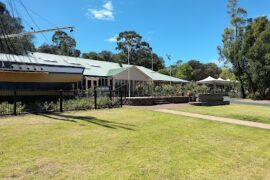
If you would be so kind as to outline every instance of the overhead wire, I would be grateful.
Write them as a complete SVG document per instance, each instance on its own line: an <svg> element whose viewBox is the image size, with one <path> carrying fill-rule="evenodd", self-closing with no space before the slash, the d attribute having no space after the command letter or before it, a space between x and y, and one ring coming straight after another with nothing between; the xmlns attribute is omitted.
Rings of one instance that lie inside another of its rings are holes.
<svg viewBox="0 0 270 180"><path fill-rule="evenodd" d="M16 14L17 12L17 17L20 17L21 20L23 20L23 17L20 16L16 6L16 4L13 0L9 0L9 5L11 10L12 8L12 12L13 18L16 18ZM27 66L27 70L29 70L30 69L28 65L29 65L26 61L24 57L20 57L20 55L17 56L13 58L17 59L15 58L17 57L20 61L20 62ZM29 58L28 54L29 54L25 47L24 48L23 44L19 43L20 47L24 52L25 53L27 58L29 59L29 63L33 64L31 63L33 63L31 59ZM21 39L21 40L23 39L19 37L15 39ZM27 22L26 20L25 22Z"/></svg>
<svg viewBox="0 0 270 180"><path fill-rule="evenodd" d="M24 9L31 20L38 29L38 30L42 30L41 29L37 24L34 19L31 15L24 3L23 4L22 0L17 0L21 5ZM44 38L47 42L49 45L50 43L48 39L44 34L45 33L41 33ZM62 56L61 59L63 60Z"/></svg>
<svg viewBox="0 0 270 180"><path fill-rule="evenodd" d="M9 58L14 60L14 62L17 62L17 59L15 58L18 58L19 62L27 66L27 69L29 69L28 64L27 65L25 59L18 54L17 51L16 47L11 39L7 37L7 35L13 33L8 30L4 32L5 36L4 34L4 39L5 39L7 43L8 41L10 45L13 50L12 52L13 52L18 56L11 55L6 59L10 59ZM13 18L16 19L15 12L17 8L16 9L16 4L11 1L12 0L9 0L8 4L10 7L11 13ZM19 44L21 48L27 55L28 53L26 49L25 49L23 45L19 43L18 46ZM4 25L2 21L2 27L4 27ZM31 60L32 59L29 59L30 63L32 63ZM21 67L19 67L20 69L21 71ZM15 38L18 39L20 38ZM29 58L28 55L27 57ZM4 29L6 28L2 28Z"/></svg>
<svg viewBox="0 0 270 180"><path fill-rule="evenodd" d="M26 12L29 17L33 23L37 28L38 30L42 30L41 29L35 21L31 15L26 7L22 1L23 0L18 0L16 1L20 1L19 2ZM41 33L45 40L49 42L49 41L45 35L43 34L45 33Z"/></svg>
<svg viewBox="0 0 270 180"><path fill-rule="evenodd" d="M26 12L32 22L37 28L39 31L40 29L40 28L30 14L27 10L25 5L24 5L22 1L15 0L19 3L20 3L20 4ZM29 54L28 52L25 48L26 47L23 47L25 51L27 51L27 57L32 65L34 66L34 69L36 69L35 65L38 61L35 56L31 56L34 60L35 58L36 63L33 63L30 57L29 58ZM19 13L17 8L15 8L15 10L17 13L18 17L22 18L23 19L29 26L31 30L34 30L33 26L31 26L29 22L25 19L24 20L23 18L24 17L19 14L21 13ZM48 40L44 34L42 32L42 35L47 42L48 42ZM15 1L14 2L15 4Z"/></svg>

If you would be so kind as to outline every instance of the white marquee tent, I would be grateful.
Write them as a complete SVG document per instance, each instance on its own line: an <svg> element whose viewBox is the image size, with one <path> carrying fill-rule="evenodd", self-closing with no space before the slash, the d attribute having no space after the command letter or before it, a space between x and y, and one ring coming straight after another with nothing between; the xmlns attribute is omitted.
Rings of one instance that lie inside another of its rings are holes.
<svg viewBox="0 0 270 180"><path fill-rule="evenodd" d="M229 85L233 82L232 81L228 79L229 80L225 80L221 78L216 79L210 76L204 79L196 82L199 84L212 85Z"/></svg>

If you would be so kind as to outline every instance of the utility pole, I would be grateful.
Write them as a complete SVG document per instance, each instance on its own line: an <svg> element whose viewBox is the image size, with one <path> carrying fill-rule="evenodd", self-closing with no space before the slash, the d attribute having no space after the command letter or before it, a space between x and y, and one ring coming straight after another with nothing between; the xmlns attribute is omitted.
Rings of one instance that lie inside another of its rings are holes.
<svg viewBox="0 0 270 180"><path fill-rule="evenodd" d="M154 82L153 78L155 77L153 77L155 72L154 71L154 67L153 60L154 62L153 55L153 51L151 47L151 53L152 67L152 96L154 96Z"/></svg>
<svg viewBox="0 0 270 180"><path fill-rule="evenodd" d="M154 62L153 56L153 52L152 48L150 48L151 54L152 67L152 71L154 71L154 63L153 60Z"/></svg>
<svg viewBox="0 0 270 180"><path fill-rule="evenodd" d="M172 74L172 70L171 59L171 55L167 54L166 55L170 63L170 86L172 84L171 80Z"/></svg>

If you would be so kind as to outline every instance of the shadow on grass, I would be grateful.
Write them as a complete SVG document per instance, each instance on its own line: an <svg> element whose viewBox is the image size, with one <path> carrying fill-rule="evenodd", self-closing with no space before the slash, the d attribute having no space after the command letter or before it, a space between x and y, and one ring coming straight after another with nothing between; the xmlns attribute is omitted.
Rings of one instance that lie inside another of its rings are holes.
<svg viewBox="0 0 270 180"><path fill-rule="evenodd" d="M65 121L74 123L78 123L78 121L82 121L85 122L90 123L104 127L114 129L121 129L130 130L134 131L134 129L130 127L134 127L135 125L128 124L115 122L110 121L106 120L97 119L96 117L88 116L83 116L69 115L57 113L53 113L51 114L38 114L41 116L56 120L61 121Z"/></svg>

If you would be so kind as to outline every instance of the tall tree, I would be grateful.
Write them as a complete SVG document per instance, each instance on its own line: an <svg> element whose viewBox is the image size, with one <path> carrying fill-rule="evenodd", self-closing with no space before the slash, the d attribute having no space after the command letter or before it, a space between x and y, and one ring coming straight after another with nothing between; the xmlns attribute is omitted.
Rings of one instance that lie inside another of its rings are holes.
<svg viewBox="0 0 270 180"><path fill-rule="evenodd" d="M28 50L29 51L33 51L35 49L32 41L33 37L34 36L21 36L23 37L10 38L0 39L0 53L17 54L21 54L19 55L26 54ZM1 2L0 3L0 36L5 36L9 34L18 34L24 32L24 26L23 26L20 18L18 17L13 17L7 9L5 4Z"/></svg>
<svg viewBox="0 0 270 180"><path fill-rule="evenodd" d="M220 56L221 60L228 62L231 64L234 72L241 85L241 93L243 98L247 97L246 96L245 83L247 80L253 87L252 89L254 90L254 83L253 83L247 68L248 64L247 60L243 55L243 51L242 53L241 49L243 45L243 36L247 21L246 17L245 19L247 13L246 10L238 6L238 0L229 0L228 3L227 7L228 11L227 11L231 19L230 23L231 27L225 28L222 38L223 46L219 46L218 49Z"/></svg>
<svg viewBox="0 0 270 180"><path fill-rule="evenodd" d="M56 46L58 50L58 54L68 56L78 56L78 50L77 52L75 48L76 46L76 40L68 35L66 32L62 31L56 31L52 37L52 41L54 46Z"/></svg>
<svg viewBox="0 0 270 180"><path fill-rule="evenodd" d="M248 60L248 64L247 68L249 73L248 76L251 80L248 79L249 87L254 94L255 99L256 98L264 99L270 95L270 43L269 45L270 37L270 23L267 17L259 17L254 20L251 20L245 31L244 36L244 42L243 49L244 57ZM257 84L249 84L255 82Z"/></svg>
<svg viewBox="0 0 270 180"><path fill-rule="evenodd" d="M128 53L130 60L130 64L136 65L140 65L148 68L152 68L152 60L153 62L153 66L154 70L156 70L164 68L164 60L161 58L156 54L152 52L152 48L150 46L148 42L144 41L141 35L134 31L126 31L119 33L119 34L117 38L117 45L116 49L119 50L121 54L125 54L126 58L124 61L126 64L128 60Z"/></svg>
<svg viewBox="0 0 270 180"><path fill-rule="evenodd" d="M70 56L75 57L79 57L81 53L80 50L76 49L76 40L68 35L66 32L62 31L56 31L52 37L52 45L44 44L37 49L38 52L49 53L59 55Z"/></svg>

